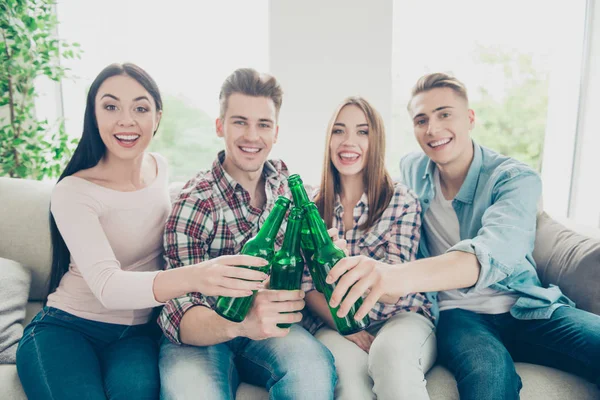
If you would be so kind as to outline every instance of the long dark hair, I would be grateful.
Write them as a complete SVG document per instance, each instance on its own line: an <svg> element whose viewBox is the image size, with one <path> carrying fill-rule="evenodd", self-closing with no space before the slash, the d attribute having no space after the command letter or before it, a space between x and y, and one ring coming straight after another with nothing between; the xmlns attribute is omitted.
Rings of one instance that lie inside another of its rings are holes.
<svg viewBox="0 0 600 400"><path fill-rule="evenodd" d="M158 112L162 110L162 99L157 85L148 73L136 65L131 63L112 64L103 69L95 79L90 87L87 97L82 136L76 149L70 161L58 180L59 182L66 177L74 174L81 170L87 169L96 166L106 153L106 147L100 135L95 114L95 99L98 91L103 82L112 76L123 75L128 76L136 80L153 98ZM54 217L50 214L50 227L53 252L51 273L48 294L54 292L58 286L64 274L68 271L70 260L70 253L57 227Z"/></svg>

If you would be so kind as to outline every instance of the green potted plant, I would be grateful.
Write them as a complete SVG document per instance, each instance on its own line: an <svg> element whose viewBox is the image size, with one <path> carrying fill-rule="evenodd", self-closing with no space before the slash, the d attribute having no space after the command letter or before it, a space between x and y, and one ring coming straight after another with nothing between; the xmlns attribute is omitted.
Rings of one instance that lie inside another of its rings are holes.
<svg viewBox="0 0 600 400"><path fill-rule="evenodd" d="M81 50L79 44L75 43L70 44L57 37L57 21L54 0L3 0L0 4L0 176L37 179L51 178L59 175L69 157L76 140L70 139L65 131L62 117L56 121L41 120L35 116L35 98L39 95L34 85L35 78L45 76L54 81L58 82L65 77L68 69L60 65L60 58L67 59L80 58Z"/></svg>

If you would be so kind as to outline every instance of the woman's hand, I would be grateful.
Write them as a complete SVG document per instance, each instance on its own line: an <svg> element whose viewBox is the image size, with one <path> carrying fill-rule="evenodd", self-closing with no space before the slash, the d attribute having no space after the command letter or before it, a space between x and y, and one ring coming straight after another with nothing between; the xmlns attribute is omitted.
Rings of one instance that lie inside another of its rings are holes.
<svg viewBox="0 0 600 400"><path fill-rule="evenodd" d="M237 267L239 266L264 267L269 264L265 259L258 257L243 255L228 255L219 257L187 267L191 269L191 274L193 291L202 293L207 296L246 297L252 295L254 291L264 288L264 282L269 276L262 272L248 268Z"/></svg>
<svg viewBox="0 0 600 400"><path fill-rule="evenodd" d="M375 337L368 332L364 330L350 335L343 336L348 340L354 343L364 351L367 353L369 353L370 348L375 338Z"/></svg>

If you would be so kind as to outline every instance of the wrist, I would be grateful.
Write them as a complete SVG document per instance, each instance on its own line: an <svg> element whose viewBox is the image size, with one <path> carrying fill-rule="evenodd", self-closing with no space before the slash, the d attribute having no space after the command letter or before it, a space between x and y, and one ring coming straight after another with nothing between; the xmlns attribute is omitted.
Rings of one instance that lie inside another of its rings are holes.
<svg viewBox="0 0 600 400"><path fill-rule="evenodd" d="M407 270L408 264L403 264L395 267L389 268L388 266L388 274L384 276L384 280L390 283L391 288L390 292L386 294L392 298L394 304L398 302L400 298L405 296L413 292L413 284L412 280L407 278Z"/></svg>

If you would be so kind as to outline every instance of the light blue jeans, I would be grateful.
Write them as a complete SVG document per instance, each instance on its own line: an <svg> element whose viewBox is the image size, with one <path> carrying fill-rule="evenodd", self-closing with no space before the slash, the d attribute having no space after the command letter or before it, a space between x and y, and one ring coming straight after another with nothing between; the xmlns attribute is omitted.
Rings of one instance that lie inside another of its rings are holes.
<svg viewBox="0 0 600 400"><path fill-rule="evenodd" d="M176 345L163 338L159 356L159 364L161 380L161 399L166 400L176 399L233 400L241 380L268 389L271 399L283 400L322 399L333 399L337 379L333 357L327 348L300 326L293 325L289 334L283 338L274 338L258 341L240 337L224 343L206 347Z"/></svg>

